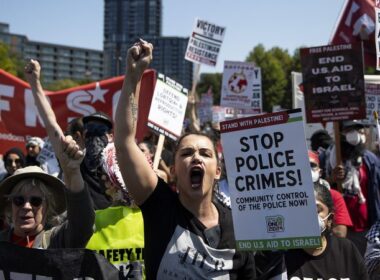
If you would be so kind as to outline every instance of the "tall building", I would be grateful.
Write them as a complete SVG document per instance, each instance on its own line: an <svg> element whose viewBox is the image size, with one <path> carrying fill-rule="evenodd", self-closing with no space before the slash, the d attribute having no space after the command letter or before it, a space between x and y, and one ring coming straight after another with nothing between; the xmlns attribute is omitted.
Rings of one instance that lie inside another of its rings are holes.
<svg viewBox="0 0 380 280"><path fill-rule="evenodd" d="M181 83L186 87L190 87L192 80L192 64L184 59L188 38L172 37L161 37L162 21L162 0L105 0L104 19L104 69L106 78L124 74L126 53L128 49L139 37L154 43L154 59L151 67L160 72L167 75Z"/></svg>
<svg viewBox="0 0 380 280"><path fill-rule="evenodd" d="M47 43L31 41L24 35L13 34L9 32L9 25L4 23L0 23L0 42L7 44L10 48L12 50L19 53L25 59L33 58L39 60L42 67L42 76L44 83L48 84L57 80L66 79L79 80L83 80L87 79L92 80L99 80L103 79L104 70L103 69L103 53L102 51Z"/></svg>

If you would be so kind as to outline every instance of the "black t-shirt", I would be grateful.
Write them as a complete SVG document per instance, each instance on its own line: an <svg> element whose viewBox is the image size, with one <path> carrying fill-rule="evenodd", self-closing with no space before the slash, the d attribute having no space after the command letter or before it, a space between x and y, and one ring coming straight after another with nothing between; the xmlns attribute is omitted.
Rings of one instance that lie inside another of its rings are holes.
<svg viewBox="0 0 380 280"><path fill-rule="evenodd" d="M219 213L219 225L212 234L207 233L205 226L186 209L182 206L176 193L172 192L165 182L159 179L156 189L148 199L140 206L144 220L145 246L144 253L147 279L194 279L254 279L255 273L253 254L245 252L241 253L235 250L235 240L233 231L231 210L217 201L213 202ZM209 244L214 244L216 240L206 240L213 237L215 233L220 233L218 245L214 248Z"/></svg>
<svg viewBox="0 0 380 280"><path fill-rule="evenodd" d="M353 243L347 239L343 238L338 238L334 236L328 236L327 246L324 252L318 256L312 256L308 254L303 250L299 249L295 250L290 250L285 253L285 261L288 277L289 280L299 280L303 279L312 280L317 280L321 279L326 280L332 279L347 280L364 280L369 279L363 259Z"/></svg>

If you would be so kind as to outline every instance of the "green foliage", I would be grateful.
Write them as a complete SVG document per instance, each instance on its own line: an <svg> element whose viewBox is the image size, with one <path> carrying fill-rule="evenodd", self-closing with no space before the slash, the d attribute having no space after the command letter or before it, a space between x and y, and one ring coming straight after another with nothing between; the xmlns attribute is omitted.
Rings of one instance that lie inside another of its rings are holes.
<svg viewBox="0 0 380 280"><path fill-rule="evenodd" d="M58 80L54 82L47 85L46 88L48 90L53 91L57 91L61 90L66 89L80 85L81 84L77 81L72 80L68 79L64 79L62 80Z"/></svg>
<svg viewBox="0 0 380 280"><path fill-rule="evenodd" d="M24 63L20 55L10 49L8 45L5 44L0 42L0 68L18 77L23 79L24 77L24 73L23 66L24 68Z"/></svg>
<svg viewBox="0 0 380 280"><path fill-rule="evenodd" d="M200 75L200 80L197 85L196 91L199 97L201 93L206 93L210 87L211 87L213 94L213 100L215 105L220 103L220 98L222 79L222 73L204 73Z"/></svg>
<svg viewBox="0 0 380 280"><path fill-rule="evenodd" d="M280 105L284 108L291 108L292 100L292 95L291 72L294 71L300 71L300 64L298 52L296 52L292 57L287 50L284 50L278 47L274 47L267 51L262 44L259 44L250 52L246 60L248 62L254 62L256 66L261 68L262 76L263 109L265 112L271 112L274 105Z"/></svg>

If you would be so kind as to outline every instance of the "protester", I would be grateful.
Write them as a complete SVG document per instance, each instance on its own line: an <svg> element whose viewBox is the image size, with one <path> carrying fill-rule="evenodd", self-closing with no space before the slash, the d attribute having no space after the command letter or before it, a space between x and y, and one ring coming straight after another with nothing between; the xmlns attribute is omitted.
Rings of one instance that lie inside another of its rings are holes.
<svg viewBox="0 0 380 280"><path fill-rule="evenodd" d="M367 246L365 256L365 261L370 278L374 280L380 278L380 221L377 221L370 229L366 235L367 239Z"/></svg>
<svg viewBox="0 0 380 280"><path fill-rule="evenodd" d="M53 111L45 95L40 82L40 64L32 59L25 67L25 74L31 86L36 105L44 123L55 152L63 171L65 184L57 178L46 173L37 166L31 166L16 170L14 174L3 181L0 185L0 210L5 211L6 215L11 222L11 229L1 234L1 240L11 242L25 247L42 248L69 248L84 247L92 233L92 226L94 222L94 213L88 191L84 184L80 171L80 165L84 157L84 153L70 136L65 137L57 122ZM67 220L62 224L49 229L51 218L56 214L60 214L66 209L65 202L67 200Z"/></svg>
<svg viewBox="0 0 380 280"><path fill-rule="evenodd" d="M332 197L335 211L334 212L333 219L332 232L338 237L346 237L347 233L347 227L352 227L352 222L344 200L342 196L337 190L331 189L329 183L321 177L321 170L319 166L319 159L318 154L310 150L309 150L308 154L311 168L312 175L312 179L314 183L318 182L328 188Z"/></svg>
<svg viewBox="0 0 380 280"><path fill-rule="evenodd" d="M25 157L21 149L14 147L5 152L5 153L3 157L4 165L6 169L7 172L3 178L4 179L12 175L17 169L25 167Z"/></svg>
<svg viewBox="0 0 380 280"><path fill-rule="evenodd" d="M253 279L255 274L252 254L236 251L232 220L231 210L217 202L213 201L213 189L215 182L220 177L220 169L212 141L204 135L192 134L181 137L178 141L172 173L175 177L179 194L172 192L164 181L159 178L144 159L144 155L135 142L135 138L137 119L138 92L136 88L144 71L148 66L152 58L153 45L141 40L127 51L127 68L125 78L116 113L118 117L115 123L115 142L117 157L123 177L133 197L142 210L144 220L145 240L145 259L147 279L174 279L179 276L188 279L210 279L218 277L233 279Z"/></svg>
<svg viewBox="0 0 380 280"><path fill-rule="evenodd" d="M89 188L90 194L93 201L94 209L104 209L110 206L112 202L111 198L105 193L106 189L102 180L100 180L99 173L101 166L101 155L103 150L107 145L108 143L113 142L113 135L112 131L113 127L112 119L106 114L102 112L96 112L82 118L83 124L83 137L86 150L86 154L81 167L82 175Z"/></svg>
<svg viewBox="0 0 380 280"><path fill-rule="evenodd" d="M363 259L355 245L349 240L345 238L339 238L332 234L332 228L334 212L334 206L331 194L326 186L316 182L314 186L319 225L321 234L321 246L316 248L295 249L286 251L260 251L255 254L257 273L257 280L272 280L289 279L293 280L300 279L357 279L364 280L369 279Z"/></svg>
<svg viewBox="0 0 380 280"><path fill-rule="evenodd" d="M44 141L39 137L31 137L27 140L26 147L26 152L27 150L26 157L26 166L30 166L34 165L37 166L41 166L39 160L38 162L37 158L42 149L44 145Z"/></svg>
<svg viewBox="0 0 380 280"><path fill-rule="evenodd" d="M365 235L368 230L380 217L380 160L371 152L365 148L366 138L363 124L358 121L344 121L341 125L341 153L343 165L336 165L335 146L331 146L326 151L325 156L326 160L325 162L327 178L333 188L337 188L338 184L342 186L343 195L354 226L348 229L347 238L351 239L357 246L362 255L364 256L366 245Z"/></svg>
<svg viewBox="0 0 380 280"><path fill-rule="evenodd" d="M144 235L143 220L141 210L137 207L129 193L121 175L119 167L116 160L115 149L113 143L109 143L102 153L101 163L102 171L100 176L107 188L106 192L112 199L112 205L105 209L96 210L95 225L95 231L88 243L86 248L93 250L105 256L113 265L119 269L125 279L143 279L145 272L143 249L144 247ZM112 252L118 252L117 254Z"/></svg>

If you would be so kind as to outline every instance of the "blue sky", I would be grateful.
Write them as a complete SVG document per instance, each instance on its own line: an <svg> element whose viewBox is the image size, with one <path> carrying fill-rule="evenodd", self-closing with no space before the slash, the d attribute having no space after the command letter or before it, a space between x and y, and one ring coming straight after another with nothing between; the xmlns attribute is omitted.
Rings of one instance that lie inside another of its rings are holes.
<svg viewBox="0 0 380 280"><path fill-rule="evenodd" d="M267 49L276 46L286 49L291 53L300 46L316 46L328 44L331 35L342 8L345 0L320 0L316 1L304 0L269 0L163 0L163 35L187 37L191 34L195 17L226 27L226 33L216 67L201 66L201 72L222 72L224 60L243 61L256 44L262 43ZM10 32L25 35L31 40L102 50L103 38L103 16L104 4L103 0L0 0L0 22L10 23Z"/></svg>

